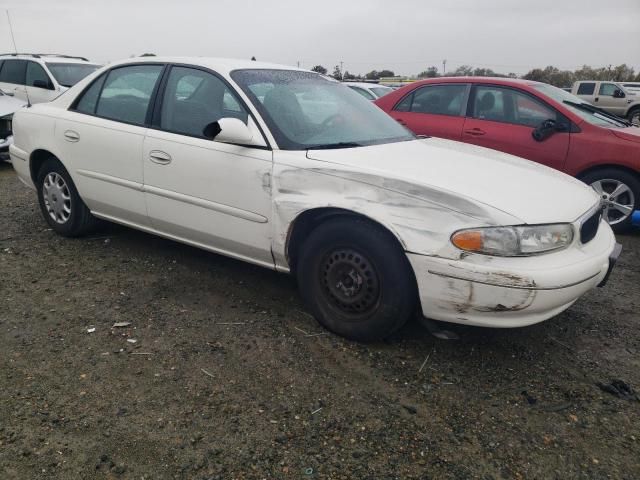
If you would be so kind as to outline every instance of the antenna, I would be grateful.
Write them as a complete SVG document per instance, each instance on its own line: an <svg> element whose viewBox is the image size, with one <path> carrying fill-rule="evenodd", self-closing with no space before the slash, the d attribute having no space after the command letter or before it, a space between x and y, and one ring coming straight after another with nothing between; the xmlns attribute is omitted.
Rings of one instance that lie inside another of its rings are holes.
<svg viewBox="0 0 640 480"><path fill-rule="evenodd" d="M18 53L15 41L12 25L8 9L5 10L9 26L12 42L14 47L14 51L16 54Z"/></svg>
<svg viewBox="0 0 640 480"><path fill-rule="evenodd" d="M12 25L10 16L8 8L5 10L9 26L10 32L15 54L17 55L18 51L16 46ZM24 90L27 101L27 107L31 107L32 104L31 104L28 92L28 88L26 84Z"/></svg>

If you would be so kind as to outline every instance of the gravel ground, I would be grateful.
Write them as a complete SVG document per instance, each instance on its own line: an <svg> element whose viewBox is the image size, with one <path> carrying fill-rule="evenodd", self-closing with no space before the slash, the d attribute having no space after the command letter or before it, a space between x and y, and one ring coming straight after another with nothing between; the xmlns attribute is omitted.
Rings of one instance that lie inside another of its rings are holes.
<svg viewBox="0 0 640 480"><path fill-rule="evenodd" d="M21 185L9 165L1 164L0 169L0 473L1 479L210 479L314 478L333 479L606 479L640 479L640 403L635 395L617 396L597 386L619 380L640 391L640 234L619 237L625 249L608 287L591 292L558 317L527 329L505 330L454 327L462 339L448 342L435 339L418 325L409 325L388 342L370 345L354 344L323 331L304 310L292 279L287 276L111 224L82 239L62 239L47 229L37 207L35 194ZM127 327L112 327L117 322L131 322Z"/></svg>

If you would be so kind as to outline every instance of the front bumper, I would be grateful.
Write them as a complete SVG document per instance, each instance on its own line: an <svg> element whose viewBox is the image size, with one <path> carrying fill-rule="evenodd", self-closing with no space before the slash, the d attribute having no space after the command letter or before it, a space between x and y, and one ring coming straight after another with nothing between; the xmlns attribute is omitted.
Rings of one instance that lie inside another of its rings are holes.
<svg viewBox="0 0 640 480"><path fill-rule="evenodd" d="M455 260L409 253L408 257L413 267L418 284L423 315L428 318L455 323L498 328L520 327L537 323L553 317L569 307L582 295L606 280L619 252L613 233L607 223L602 221L595 239L583 246L577 241L569 248L553 253L529 257L494 257L482 255L471 255Z"/></svg>
<svg viewBox="0 0 640 480"><path fill-rule="evenodd" d="M8 137L4 138L0 138L0 161L10 161L9 148L13 143L13 136L9 135Z"/></svg>

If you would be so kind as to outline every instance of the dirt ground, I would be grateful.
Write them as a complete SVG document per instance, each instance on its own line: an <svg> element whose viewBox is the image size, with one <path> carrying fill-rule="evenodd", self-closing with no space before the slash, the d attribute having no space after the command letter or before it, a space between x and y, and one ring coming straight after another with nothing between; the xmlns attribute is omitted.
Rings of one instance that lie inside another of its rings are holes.
<svg viewBox="0 0 640 480"><path fill-rule="evenodd" d="M287 479L640 479L640 402L632 395L622 398L597 386L619 379L640 391L640 232L619 238L625 249L608 286L589 293L565 313L542 324L512 331L456 327L460 341L436 340L419 325L409 325L387 343L365 345L349 342L323 331L306 312L290 277L118 226L107 226L88 237L70 240L55 236L46 226L37 207L35 194L20 184L9 164L0 164L0 478L5 479ZM130 326L114 328L114 322L130 322Z"/></svg>

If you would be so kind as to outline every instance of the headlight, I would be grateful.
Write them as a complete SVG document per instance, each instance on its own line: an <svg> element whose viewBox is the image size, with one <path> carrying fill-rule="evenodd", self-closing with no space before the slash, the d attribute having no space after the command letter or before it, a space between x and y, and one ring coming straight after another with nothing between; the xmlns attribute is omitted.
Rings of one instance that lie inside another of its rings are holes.
<svg viewBox="0 0 640 480"><path fill-rule="evenodd" d="M454 233L451 238L452 243L460 249L471 252L499 256L528 256L560 249L565 247L572 242L574 233L571 224L551 224L546 225L503 227L491 227L461 230Z"/></svg>

